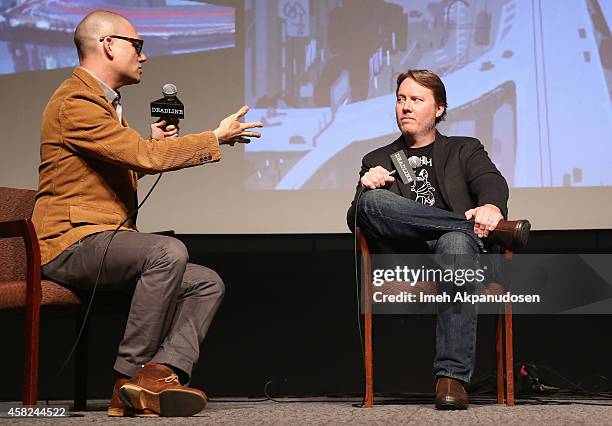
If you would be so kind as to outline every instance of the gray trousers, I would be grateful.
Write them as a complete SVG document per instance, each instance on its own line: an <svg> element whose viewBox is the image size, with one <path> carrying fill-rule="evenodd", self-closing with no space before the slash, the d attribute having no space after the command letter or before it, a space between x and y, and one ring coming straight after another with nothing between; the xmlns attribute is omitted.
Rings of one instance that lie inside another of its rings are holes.
<svg viewBox="0 0 612 426"><path fill-rule="evenodd" d="M188 263L188 254L185 245L175 238L160 235L122 231L114 236L108 250L98 284L97 291L134 290L124 335L119 347L114 369L121 374L132 376L147 362L163 363L178 368L191 377L192 370L199 357L199 348L224 295L224 285L217 273L210 269L199 265ZM89 291L93 288L103 253L113 231L107 231L88 236L70 247L42 268L44 277L70 288Z"/></svg>

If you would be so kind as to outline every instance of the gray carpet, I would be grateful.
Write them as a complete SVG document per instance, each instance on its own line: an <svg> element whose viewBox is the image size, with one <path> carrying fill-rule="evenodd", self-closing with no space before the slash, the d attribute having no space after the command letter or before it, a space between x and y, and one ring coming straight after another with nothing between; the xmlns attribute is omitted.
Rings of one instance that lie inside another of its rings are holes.
<svg viewBox="0 0 612 426"><path fill-rule="evenodd" d="M195 424L261 425L277 424L286 425L314 424L319 425L359 424L376 425L416 424L421 425L450 424L454 426L465 425L591 425L612 425L612 401L590 401L586 400L549 402L545 404L536 403L522 404L510 408L488 403L473 404L468 411L437 412L431 404L422 405L377 405L370 409L355 408L348 402L305 402L298 400L295 402L275 402L271 401L259 402L238 402L222 401L212 402L197 416L190 418L108 418L103 410L105 403L101 401L92 401L89 408L97 411L80 412L79 417L47 419L50 424L61 425L88 423L112 423ZM7 422L14 424L32 424L32 419L10 419L2 418L0 423ZM36 424L42 424L46 420L39 420Z"/></svg>

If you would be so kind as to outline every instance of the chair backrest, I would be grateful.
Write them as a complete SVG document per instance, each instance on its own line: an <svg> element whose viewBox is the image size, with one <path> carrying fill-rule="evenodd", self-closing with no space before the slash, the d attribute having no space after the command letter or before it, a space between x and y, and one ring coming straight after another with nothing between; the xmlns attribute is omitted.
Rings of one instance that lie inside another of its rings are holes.
<svg viewBox="0 0 612 426"><path fill-rule="evenodd" d="M36 191L32 190L2 187L0 187L0 222L31 218L34 206ZM21 238L6 238L0 240L0 281L22 280L25 276L26 263L24 243Z"/></svg>

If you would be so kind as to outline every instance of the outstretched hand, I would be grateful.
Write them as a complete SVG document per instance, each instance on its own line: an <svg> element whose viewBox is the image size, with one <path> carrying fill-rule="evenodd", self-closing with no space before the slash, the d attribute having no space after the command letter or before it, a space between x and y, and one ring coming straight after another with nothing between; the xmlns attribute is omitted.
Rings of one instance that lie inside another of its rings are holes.
<svg viewBox="0 0 612 426"><path fill-rule="evenodd" d="M249 143L252 136L258 138L262 135L260 132L250 131L250 129L263 127L263 123L259 122L253 122L243 123L238 120L244 117L249 110L249 107L245 105L235 113L222 120L217 128L213 131L215 134L220 144L228 144L232 146L237 142L240 143Z"/></svg>

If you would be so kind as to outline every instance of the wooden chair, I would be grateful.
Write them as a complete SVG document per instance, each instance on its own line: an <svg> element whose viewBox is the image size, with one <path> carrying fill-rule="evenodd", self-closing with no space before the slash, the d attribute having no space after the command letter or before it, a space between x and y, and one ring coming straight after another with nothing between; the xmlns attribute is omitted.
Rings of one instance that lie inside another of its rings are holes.
<svg viewBox="0 0 612 426"><path fill-rule="evenodd" d="M80 325L82 317L81 301L76 294L66 288L51 281L41 279L41 263L39 247L35 229L31 220L36 191L31 190L0 187L0 309L25 309L25 337L23 391L23 404L36 405L38 394L39 338L40 332L40 306L48 306L71 307L75 317ZM81 411L86 409L87 329L83 334L76 352L75 397L75 411Z"/></svg>
<svg viewBox="0 0 612 426"><path fill-rule="evenodd" d="M497 315L496 338L497 387L497 403L501 405L515 406L514 393L514 372L512 324L512 303L505 303L502 307L501 304ZM363 288L364 312L365 392L364 407L369 408L374 405L373 352L372 343L372 273L370 251L365 236L358 226L355 231L362 257L363 272L365 279ZM513 253L506 249L505 256L509 260ZM496 288L490 292L500 291ZM494 284L499 288L499 284Z"/></svg>

